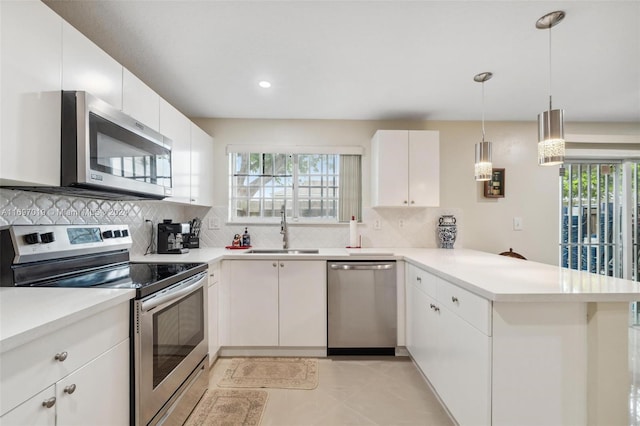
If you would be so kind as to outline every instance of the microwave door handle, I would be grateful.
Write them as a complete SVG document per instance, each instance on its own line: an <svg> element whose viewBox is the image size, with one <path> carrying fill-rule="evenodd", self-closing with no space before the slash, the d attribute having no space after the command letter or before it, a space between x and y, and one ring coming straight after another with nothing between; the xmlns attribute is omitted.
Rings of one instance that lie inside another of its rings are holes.
<svg viewBox="0 0 640 426"><path fill-rule="evenodd" d="M153 297L150 298L141 302L141 308L142 312L147 312L159 306L176 300L190 293L200 287L202 287L204 282L207 277L204 273L197 281L192 283L192 279L172 289L172 291L166 294Z"/></svg>

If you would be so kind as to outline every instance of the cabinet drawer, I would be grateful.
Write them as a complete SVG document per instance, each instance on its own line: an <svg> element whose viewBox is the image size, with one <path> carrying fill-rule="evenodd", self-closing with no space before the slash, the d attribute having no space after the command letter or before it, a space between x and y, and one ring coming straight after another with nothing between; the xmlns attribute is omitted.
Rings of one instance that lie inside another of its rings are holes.
<svg viewBox="0 0 640 426"><path fill-rule="evenodd" d="M409 265L409 271L408 276L409 284L414 284L417 288L425 293L430 296L435 298L437 285L437 277L413 265Z"/></svg>
<svg viewBox="0 0 640 426"><path fill-rule="evenodd" d="M208 285L210 286L218 282L219 281L220 269L220 261L215 261L217 262L212 262L208 264Z"/></svg>
<svg viewBox="0 0 640 426"><path fill-rule="evenodd" d="M6 412L54 383L129 337L129 303L126 302L63 328L53 331L49 334L0 355L0 380L3 390L0 394L0 416ZM56 355L64 360L57 360Z"/></svg>
<svg viewBox="0 0 640 426"><path fill-rule="evenodd" d="M55 386L53 385L21 404L17 407L0 417L0 426L11 426L36 425L38 426L55 425L56 416L55 397ZM42 405L47 401L54 404L49 407Z"/></svg>
<svg viewBox="0 0 640 426"><path fill-rule="evenodd" d="M491 303L490 301L437 277L437 300L445 307L469 323L474 327L486 335L491 337Z"/></svg>

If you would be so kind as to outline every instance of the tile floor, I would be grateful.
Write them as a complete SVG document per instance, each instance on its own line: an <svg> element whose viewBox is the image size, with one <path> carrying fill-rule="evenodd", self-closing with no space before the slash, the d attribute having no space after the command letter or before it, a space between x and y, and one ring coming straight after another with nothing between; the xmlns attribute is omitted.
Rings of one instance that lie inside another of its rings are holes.
<svg viewBox="0 0 640 426"><path fill-rule="evenodd" d="M267 389L269 396L261 426L344 425L412 425L449 426L453 424L412 362L406 357L378 359L329 358L319 359L319 386L312 390ZM211 369L209 388L214 389L230 363L230 358L219 358Z"/></svg>

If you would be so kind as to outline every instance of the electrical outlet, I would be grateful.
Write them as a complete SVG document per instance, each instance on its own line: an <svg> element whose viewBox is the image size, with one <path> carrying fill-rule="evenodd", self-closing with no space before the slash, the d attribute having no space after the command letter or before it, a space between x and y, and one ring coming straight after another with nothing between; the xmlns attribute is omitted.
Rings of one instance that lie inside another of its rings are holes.
<svg viewBox="0 0 640 426"><path fill-rule="evenodd" d="M208 228L211 230L216 230L220 229L220 221L218 217L210 217L208 223Z"/></svg>
<svg viewBox="0 0 640 426"><path fill-rule="evenodd" d="M403 228L404 226L404 221L403 219L399 219L398 225L399 223L399 228Z"/></svg>
<svg viewBox="0 0 640 426"><path fill-rule="evenodd" d="M513 230L516 231L522 231L523 229L523 219L520 217L514 217L513 220Z"/></svg>
<svg viewBox="0 0 640 426"><path fill-rule="evenodd" d="M378 230L381 229L381 223L379 219L376 219L374 222L374 229Z"/></svg>

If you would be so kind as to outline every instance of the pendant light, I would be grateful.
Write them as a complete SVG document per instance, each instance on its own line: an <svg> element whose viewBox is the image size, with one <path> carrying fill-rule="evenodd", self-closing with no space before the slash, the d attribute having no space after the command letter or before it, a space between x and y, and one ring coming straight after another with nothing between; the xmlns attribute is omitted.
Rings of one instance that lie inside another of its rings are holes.
<svg viewBox="0 0 640 426"><path fill-rule="evenodd" d="M545 15L536 21L536 29L549 29L549 110L543 112L538 115L538 165L555 165L563 163L565 154L564 125L564 110L552 108L551 83L551 28L558 24L564 19L565 15L564 11L555 11Z"/></svg>
<svg viewBox="0 0 640 426"><path fill-rule="evenodd" d="M492 78L492 72L484 72L474 76L474 81L482 83L482 141L475 145L475 181L487 181L491 179L492 175L492 145L490 141L485 141L484 107L484 82Z"/></svg>

